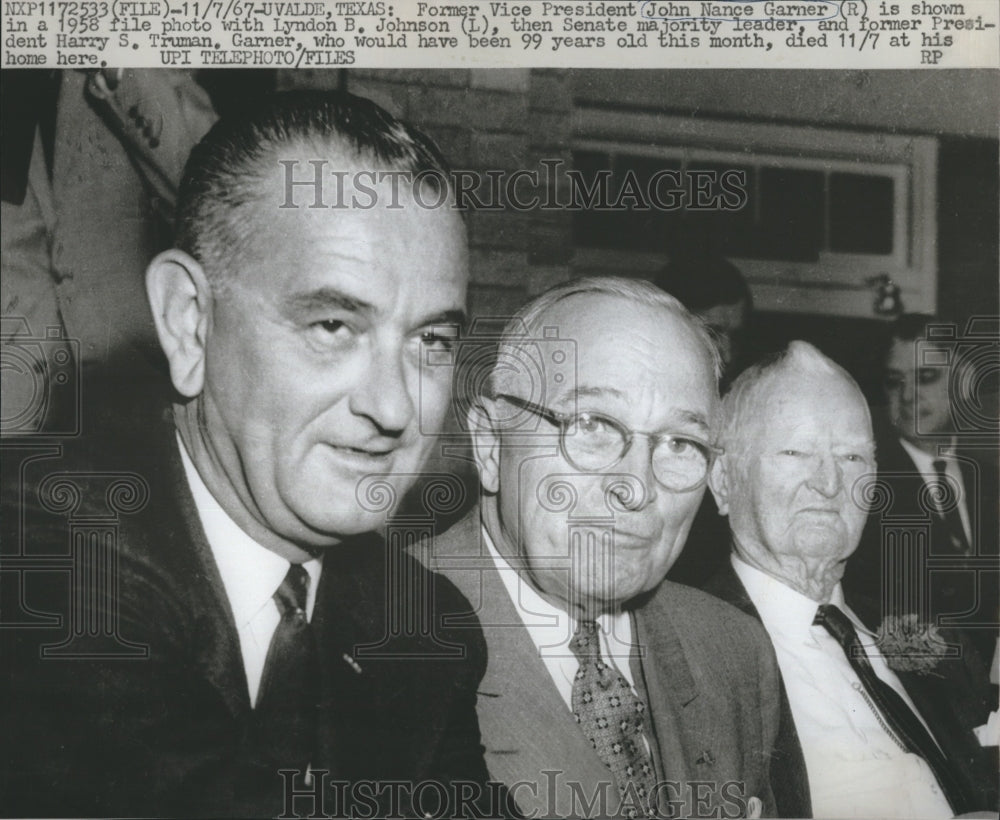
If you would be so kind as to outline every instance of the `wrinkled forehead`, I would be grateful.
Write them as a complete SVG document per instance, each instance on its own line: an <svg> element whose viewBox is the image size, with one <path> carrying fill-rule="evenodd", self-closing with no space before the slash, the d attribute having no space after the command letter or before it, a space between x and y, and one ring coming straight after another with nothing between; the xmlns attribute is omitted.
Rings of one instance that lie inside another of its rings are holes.
<svg viewBox="0 0 1000 820"><path fill-rule="evenodd" d="M553 305L531 323L527 339L516 345L518 354L529 357L535 373L525 372L507 382L527 397L526 391L544 391L547 402L557 405L583 392L592 395L603 391L616 397L616 403L647 400L690 405L692 410L707 415L714 413L717 393L711 354L688 320L662 306L638 303L623 297L601 294L576 294Z"/></svg>
<svg viewBox="0 0 1000 820"><path fill-rule="evenodd" d="M755 441L774 436L803 435L838 436L864 443L872 438L871 418L866 398L854 382L838 372L814 372L798 368L780 368L764 376L747 397L732 435L749 446Z"/></svg>

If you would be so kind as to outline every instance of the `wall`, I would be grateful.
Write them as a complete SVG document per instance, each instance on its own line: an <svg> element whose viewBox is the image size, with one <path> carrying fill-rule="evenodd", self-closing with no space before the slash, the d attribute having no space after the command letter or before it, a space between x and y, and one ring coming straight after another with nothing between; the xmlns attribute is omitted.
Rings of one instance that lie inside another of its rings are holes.
<svg viewBox="0 0 1000 820"><path fill-rule="evenodd" d="M547 70L349 70L284 73L278 84L340 86L373 99L422 128L439 143L453 167L479 170L537 168L540 157L569 159L572 111L577 104L662 111L687 115L937 135L940 139L939 196L939 311L963 322L975 312L998 314L997 132L1000 119L1000 86L993 71L641 71ZM507 315L528 296L569 276L572 253L569 213L520 212L473 212L468 217L473 285L470 295L473 314ZM850 320L776 314L759 316L760 347L771 348L791 338L808 338L845 364L874 393L877 379L871 354L885 329L878 320Z"/></svg>

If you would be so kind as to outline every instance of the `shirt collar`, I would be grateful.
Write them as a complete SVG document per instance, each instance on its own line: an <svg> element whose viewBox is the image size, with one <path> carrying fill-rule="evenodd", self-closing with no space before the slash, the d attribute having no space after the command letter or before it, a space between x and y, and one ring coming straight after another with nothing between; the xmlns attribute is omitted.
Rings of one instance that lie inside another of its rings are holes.
<svg viewBox="0 0 1000 820"><path fill-rule="evenodd" d="M832 592L830 603L837 606L848 618L852 623L857 631L872 638L877 638L877 634L868 628L853 611L846 602L841 584L839 582Z"/></svg>
<svg viewBox="0 0 1000 820"><path fill-rule="evenodd" d="M219 570L237 628L247 625L269 602L289 570L290 562L257 542L238 526L218 503L205 484L178 436L178 441L186 477L209 545ZM307 612L311 616L322 566L322 557L302 563L311 578L307 600Z"/></svg>
<svg viewBox="0 0 1000 820"><path fill-rule="evenodd" d="M794 638L807 639L819 606L818 602L793 589L774 577L745 562L734 554L731 558L733 568L746 590L768 632ZM842 588L839 582L833 589L829 603L834 604L845 613L857 630L870 636L874 635L858 618L846 604Z"/></svg>
<svg viewBox="0 0 1000 820"><path fill-rule="evenodd" d="M917 447L911 442L904 438L899 438L900 444L923 476L934 479L937 474L933 463L937 460L943 460L945 464L945 472L950 476L955 475L960 476L960 471L954 457L954 440L946 447L942 447L937 455L932 455Z"/></svg>
<svg viewBox="0 0 1000 820"><path fill-rule="evenodd" d="M482 532L484 541L507 591L521 619L542 655L564 650L578 627L578 619L545 598L499 553L487 529L483 525ZM628 657L633 649L631 643L621 641L620 637L631 636L631 623L626 612L619 610L613 613L604 613L595 619L602 634L602 650L607 656L617 658Z"/></svg>

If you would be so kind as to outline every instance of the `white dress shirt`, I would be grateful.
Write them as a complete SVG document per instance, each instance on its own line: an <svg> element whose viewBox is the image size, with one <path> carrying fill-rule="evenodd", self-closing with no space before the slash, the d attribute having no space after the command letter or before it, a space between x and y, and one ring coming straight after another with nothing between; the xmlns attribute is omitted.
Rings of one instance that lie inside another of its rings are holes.
<svg viewBox="0 0 1000 820"><path fill-rule="evenodd" d="M568 646L577 628L577 619L546 600L501 556L484 527L483 537L502 581L545 666L567 707L571 708L573 682L580 663ZM602 657L613 664L635 691L629 659L633 651L631 621L627 612L600 615L596 620L600 628Z"/></svg>
<svg viewBox="0 0 1000 820"><path fill-rule="evenodd" d="M946 452L937 456L929 454L915 446L905 439L900 438L900 443L913 462L926 484L937 483L938 475L934 467L934 461L942 459L945 463L945 475L957 488L958 501L957 508L968 543L972 544L970 521L967 501L966 490L960 466L953 456Z"/></svg>
<svg viewBox="0 0 1000 820"><path fill-rule="evenodd" d="M289 570L290 562L256 542L234 522L218 503L206 486L178 437L184 469L205 534L219 570L236 625L251 703L255 706L270 642L281 618L273 596ZM308 617L312 618L323 559L317 558L303 564L310 577L306 608Z"/></svg>
<svg viewBox="0 0 1000 820"><path fill-rule="evenodd" d="M818 603L733 556L733 566L771 637L806 763L814 818L952 818L952 811L927 763L919 756L908 752L886 728L839 643L822 627L813 625ZM895 690L917 712L898 679L879 654L871 650L876 640L846 605L839 583L829 601L841 609L854 625L877 676Z"/></svg>

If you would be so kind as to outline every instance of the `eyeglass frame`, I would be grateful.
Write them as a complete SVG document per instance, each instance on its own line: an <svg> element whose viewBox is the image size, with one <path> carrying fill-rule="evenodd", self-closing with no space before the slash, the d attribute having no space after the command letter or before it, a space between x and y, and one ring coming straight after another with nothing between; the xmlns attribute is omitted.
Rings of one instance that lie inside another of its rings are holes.
<svg viewBox="0 0 1000 820"><path fill-rule="evenodd" d="M701 486L707 481L715 459L724 454L724 449L692 436L634 430L615 418L604 413L590 411L571 413L562 413L514 395L503 393L497 393L492 398L506 401L541 418L557 427L559 431L559 448L562 455L575 469L588 474L599 474L619 464L628 454L636 436L646 436L653 442L650 451L650 462L652 466L653 454L662 441L673 439L683 440L704 449L706 462L705 474L700 480L689 486L678 488L668 486L653 472L654 477L659 485L672 492L688 492ZM624 446L618 458L603 468L591 469L581 467L568 454L565 443L567 429L582 416L591 416L608 423L623 433Z"/></svg>

